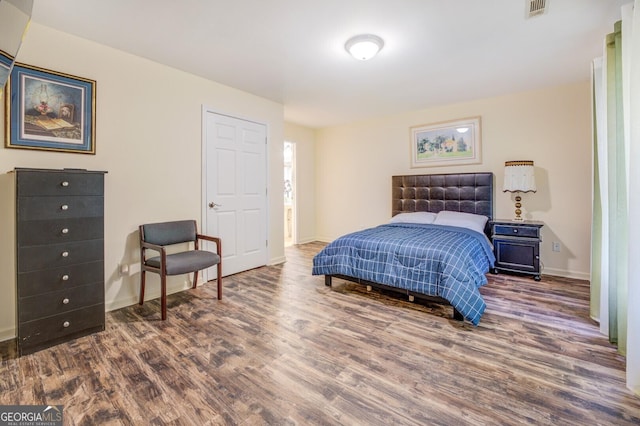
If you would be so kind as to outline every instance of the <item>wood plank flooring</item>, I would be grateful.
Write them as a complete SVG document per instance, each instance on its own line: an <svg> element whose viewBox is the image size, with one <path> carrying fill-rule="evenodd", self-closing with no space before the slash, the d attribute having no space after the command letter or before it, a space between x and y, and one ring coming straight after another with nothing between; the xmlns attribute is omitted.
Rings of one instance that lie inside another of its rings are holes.
<svg viewBox="0 0 640 426"><path fill-rule="evenodd" d="M323 277L310 276L312 257L324 246L320 242L287 248L287 264L260 268L225 278L224 300L217 301L215 283L169 296L168 321L161 322L158 300L108 313L106 331L16 359L10 343L0 344L3 358L0 364L0 404L63 404L65 424L290 425L513 425L526 423L540 425L640 425L640 399L625 388L624 362L588 317L588 282L544 276L542 282L507 275L489 276L490 283L482 289L488 308L478 327L452 320L452 308L424 302L411 303L397 296L367 291L359 285L335 279L333 288L325 287Z"/></svg>

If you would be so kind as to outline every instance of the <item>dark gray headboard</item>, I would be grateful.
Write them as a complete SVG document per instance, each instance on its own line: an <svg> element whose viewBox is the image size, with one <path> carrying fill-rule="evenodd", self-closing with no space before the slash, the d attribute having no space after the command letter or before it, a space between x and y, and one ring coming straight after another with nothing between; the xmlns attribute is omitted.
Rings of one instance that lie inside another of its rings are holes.
<svg viewBox="0 0 640 426"><path fill-rule="evenodd" d="M493 173L489 172L481 173L443 174L392 176L392 216L404 212L424 211L437 213L442 210L457 211L485 215L493 219Z"/></svg>

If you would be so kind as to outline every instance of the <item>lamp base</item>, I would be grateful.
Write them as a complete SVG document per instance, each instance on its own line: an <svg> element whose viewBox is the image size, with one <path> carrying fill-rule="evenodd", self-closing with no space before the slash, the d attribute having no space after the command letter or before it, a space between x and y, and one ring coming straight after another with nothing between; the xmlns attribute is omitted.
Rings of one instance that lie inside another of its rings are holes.
<svg viewBox="0 0 640 426"><path fill-rule="evenodd" d="M521 201L521 196L517 195L515 198L515 215L516 215L514 219L516 221L521 221L525 220L521 217L522 210L521 209L522 206Z"/></svg>

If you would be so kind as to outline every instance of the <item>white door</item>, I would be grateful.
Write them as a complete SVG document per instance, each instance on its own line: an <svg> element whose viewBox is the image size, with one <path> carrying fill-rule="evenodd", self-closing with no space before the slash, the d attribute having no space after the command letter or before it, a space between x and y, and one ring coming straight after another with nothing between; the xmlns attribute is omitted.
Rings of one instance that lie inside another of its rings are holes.
<svg viewBox="0 0 640 426"><path fill-rule="evenodd" d="M267 259L266 130L266 125L216 113L204 109L204 136L203 197L205 228L207 235L218 236L222 239L222 274L226 276L267 264ZM215 277L213 269L207 273L208 280Z"/></svg>

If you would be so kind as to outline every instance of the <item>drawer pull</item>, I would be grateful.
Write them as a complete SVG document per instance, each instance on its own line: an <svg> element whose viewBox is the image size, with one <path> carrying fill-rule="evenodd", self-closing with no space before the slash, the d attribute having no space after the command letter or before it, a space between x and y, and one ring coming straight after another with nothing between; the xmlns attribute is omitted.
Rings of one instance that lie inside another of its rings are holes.
<svg viewBox="0 0 640 426"><path fill-rule="evenodd" d="M68 281L69 279L69 275L66 274L62 276L62 281Z"/></svg>
<svg viewBox="0 0 640 426"><path fill-rule="evenodd" d="M61 184L62 187L67 187L69 186L69 182L67 181L63 181Z"/></svg>
<svg viewBox="0 0 640 426"><path fill-rule="evenodd" d="M69 206L68 208L68 205L62 205L61 208L61 210L65 211L68 210Z"/></svg>
<svg viewBox="0 0 640 426"><path fill-rule="evenodd" d="M65 252L62 252L61 256L66 258L67 257L69 256L69 252L67 251L63 251Z"/></svg>
<svg viewBox="0 0 640 426"><path fill-rule="evenodd" d="M63 228L61 232L63 233L61 234L67 234L69 233L69 229L67 228Z"/></svg>
<svg viewBox="0 0 640 426"><path fill-rule="evenodd" d="M66 328L70 326L70 322L69 321L65 321L63 324L63 327Z"/></svg>
<svg viewBox="0 0 640 426"><path fill-rule="evenodd" d="M67 304L68 304L70 300L68 298L64 298L62 301L62 303L66 305Z"/></svg>
<svg viewBox="0 0 640 426"><path fill-rule="evenodd" d="M516 233L519 231L517 229L513 229L513 232Z"/></svg>

